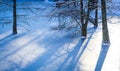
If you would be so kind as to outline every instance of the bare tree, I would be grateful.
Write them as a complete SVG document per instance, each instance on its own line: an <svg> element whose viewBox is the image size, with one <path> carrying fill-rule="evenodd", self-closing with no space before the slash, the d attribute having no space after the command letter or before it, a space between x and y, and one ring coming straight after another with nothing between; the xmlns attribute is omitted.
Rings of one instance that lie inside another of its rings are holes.
<svg viewBox="0 0 120 71"><path fill-rule="evenodd" d="M17 34L17 21L16 8L16 0L13 0L13 34Z"/></svg>
<svg viewBox="0 0 120 71"><path fill-rule="evenodd" d="M84 37L88 36L87 35L87 27L89 18L90 10L90 6L89 3L90 5L90 0L87 1L87 5L88 3L87 8L87 14L86 12L85 17L84 19L83 6L83 0L81 0L81 22L82 26L81 31L82 31L81 35ZM84 21L85 21L85 22L84 23Z"/></svg>
<svg viewBox="0 0 120 71"><path fill-rule="evenodd" d="M95 27L99 26L98 25L98 0L95 0Z"/></svg>
<svg viewBox="0 0 120 71"><path fill-rule="evenodd" d="M106 0L101 0L102 12L102 36L103 34L102 40L103 38L102 43L110 43L109 36L108 28L107 23L106 10Z"/></svg>

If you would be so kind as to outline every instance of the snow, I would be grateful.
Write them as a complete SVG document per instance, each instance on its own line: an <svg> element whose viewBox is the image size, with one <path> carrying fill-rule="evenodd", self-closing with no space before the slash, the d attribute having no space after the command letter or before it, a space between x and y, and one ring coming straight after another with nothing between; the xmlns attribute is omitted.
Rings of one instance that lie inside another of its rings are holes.
<svg viewBox="0 0 120 71"><path fill-rule="evenodd" d="M111 43L111 47L110 45L109 49L105 62L103 66L103 71L107 71L108 69L106 68L109 68L109 71L114 71L112 70L116 71L120 71L120 47L119 49L120 43L119 45L120 40L119 35L120 37L120 33L118 32L120 28L119 19L120 18L115 18L117 17L114 18L111 20L113 23L109 25L110 33L110 35L111 39L110 37ZM118 23L115 23L116 22Z"/></svg>
<svg viewBox="0 0 120 71"><path fill-rule="evenodd" d="M108 20L108 24L110 39L110 45L102 45L102 27L100 22L98 29L92 27L94 26L89 26L88 29L88 35L86 39L77 36L77 37L72 35L67 31L61 31L51 30L50 27L55 25L56 20L51 21L53 22L54 21L54 23L46 23L46 19L47 18L38 16L34 16L34 19L27 19L27 22L29 22L29 25L23 24L22 25L26 27L26 28L30 30L27 30L19 25L18 26L18 34L16 35L12 35L11 32L11 24L6 25L3 28L1 24L0 25L1 28L0 33L0 71L95 71L93 70L100 71L120 71L120 47L119 49L120 43L119 45L120 39L119 37L120 35L119 31L120 27L120 18L116 16L111 18ZM28 12L26 13L32 15L31 18L34 15ZM41 7L46 9L46 7L42 5ZM45 10L45 12L49 12L49 10ZM36 3L37 6L40 3ZM19 24L21 24L22 23L20 21ZM43 12L40 14L44 14ZM49 7L48 4L47 7Z"/></svg>

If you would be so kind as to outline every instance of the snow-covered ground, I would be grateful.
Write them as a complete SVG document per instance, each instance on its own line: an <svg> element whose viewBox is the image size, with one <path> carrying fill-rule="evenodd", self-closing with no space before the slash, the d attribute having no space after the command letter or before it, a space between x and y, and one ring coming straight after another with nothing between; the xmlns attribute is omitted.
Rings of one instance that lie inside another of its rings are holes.
<svg viewBox="0 0 120 71"><path fill-rule="evenodd" d="M120 45L120 37L119 39L120 34L119 29L120 31L120 21L119 20L120 18L115 17L110 20L109 21L110 25L109 23L109 28L110 36L111 44L109 48L109 50L106 57L105 62L104 62L102 70L105 71L120 71L120 47L119 49Z"/></svg>
<svg viewBox="0 0 120 71"><path fill-rule="evenodd" d="M91 39L91 40L88 45L85 51L84 52L84 53L80 59L80 63L84 66L80 66L80 67L82 70L83 71L95 71L93 70L100 71L120 71L120 47L119 49L120 45L119 43L120 41L120 37L119 39L120 34L118 30L120 29L120 25L119 22L120 22L119 20L120 18L116 17L113 18L112 17L109 21L108 19L108 24L109 32L110 40L111 44L109 45L103 45L101 44L102 40L102 27L99 26L94 34Z"/></svg>
<svg viewBox="0 0 120 71"><path fill-rule="evenodd" d="M109 33L111 45L109 46L102 45L102 27L100 23L99 26L97 29L90 27L88 29L88 35L87 39L76 37L65 31L59 31L51 30L49 27L53 26L55 24L51 24L47 22L46 23L46 18L44 17L37 16L33 17L34 14L32 14L32 19L28 19L29 24L27 25L22 23L23 26L18 25L18 34L16 35L12 35L11 32L11 24L4 25L0 24L0 28L1 26L2 30L0 30L0 71L94 71L96 68L96 71L99 71L100 69L103 71L120 71L120 46L119 41L120 43L120 37L119 39L120 33L119 34L120 25L120 18L118 17L114 17L108 20L108 23ZM23 13L24 15L24 11L19 13ZM44 12L41 12L41 14L44 14ZM29 14L31 14L32 13L26 12ZM36 10L32 10L35 12L36 12ZM39 6L39 2L37 5ZM44 10L44 6L42 6L43 8ZM45 10L45 12L49 12L47 11ZM26 27L27 29L27 30L25 29Z"/></svg>

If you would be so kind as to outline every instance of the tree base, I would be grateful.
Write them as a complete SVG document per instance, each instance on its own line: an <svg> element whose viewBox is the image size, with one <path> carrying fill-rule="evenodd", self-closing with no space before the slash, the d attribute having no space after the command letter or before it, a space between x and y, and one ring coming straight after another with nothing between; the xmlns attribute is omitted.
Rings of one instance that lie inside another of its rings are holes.
<svg viewBox="0 0 120 71"><path fill-rule="evenodd" d="M110 42L102 42L102 45L110 45Z"/></svg>

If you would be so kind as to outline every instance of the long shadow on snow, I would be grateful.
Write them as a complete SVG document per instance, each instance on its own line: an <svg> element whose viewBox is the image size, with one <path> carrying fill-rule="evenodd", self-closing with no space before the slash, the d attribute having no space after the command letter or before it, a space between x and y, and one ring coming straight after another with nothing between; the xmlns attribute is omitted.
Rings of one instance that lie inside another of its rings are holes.
<svg viewBox="0 0 120 71"><path fill-rule="evenodd" d="M22 71L35 71L39 70L42 66L45 66L45 63L49 60L51 56L55 54L55 52L57 52L60 46L61 48L64 44L72 42L71 40L67 40L65 39L66 37L57 38L55 39L51 39L51 37L48 37L43 40L44 41L49 41L46 43L43 42L44 46L45 47L49 49L49 50L46 51L43 55L38 57L35 61L34 59L34 62L30 63L29 65L22 69ZM83 39L82 37L73 49L72 51L68 52L68 55L61 64L60 62L60 65L59 65L57 70L54 71L73 71L79 59L83 53L89 42L96 29L92 28L93 29L95 30L91 33L91 34L88 39L85 39L87 40L83 46L83 44L85 40L84 37ZM69 62L69 65L66 66L66 64L71 58L73 59ZM50 45L50 44L54 44L55 45ZM55 61L54 59L53 62Z"/></svg>
<svg viewBox="0 0 120 71"><path fill-rule="evenodd" d="M55 55L55 51L56 53L58 49L63 46L67 43L73 42L72 41L72 39L68 38L69 35L60 37L54 37L54 34L51 35L47 37L46 37L37 44L43 45L44 49L45 47L46 49L45 53L42 54L42 57L41 55L35 60L29 64L29 65L22 69L22 71L36 71L46 63L44 62L47 62L54 53ZM67 38L67 41L66 39Z"/></svg>
<svg viewBox="0 0 120 71"><path fill-rule="evenodd" d="M5 37L0 39L0 42L4 41L6 39L11 38L9 37L13 35L11 34L6 36Z"/></svg>
<svg viewBox="0 0 120 71"><path fill-rule="evenodd" d="M15 40L19 37L27 35L25 33L21 33L21 34L14 35L12 34L8 35L3 38L0 39L0 47L3 47L11 42Z"/></svg>
<svg viewBox="0 0 120 71"><path fill-rule="evenodd" d="M67 57L64 60L60 65L56 71L73 71L74 68L76 66L76 63L77 63L78 59L80 58L78 56L79 51L83 43L84 43L85 40L85 38L81 38L75 47L74 47L72 51L68 53ZM69 65L66 64L69 62ZM70 59L72 60L69 62ZM82 54L82 53L81 54ZM71 58L72 58L72 59Z"/></svg>
<svg viewBox="0 0 120 71"><path fill-rule="evenodd" d="M81 56L84 53L84 51L86 48L96 29L96 28L91 28L91 30L93 30L93 32L90 34L90 36L88 37L88 39L81 38L78 43L71 52L68 53L68 55L66 58L56 71L74 71L75 68L77 64L79 59L80 59ZM68 61L71 59L71 61L69 62L69 64L67 65ZM72 58L72 59L71 58ZM79 69L78 69L79 70Z"/></svg>
<svg viewBox="0 0 120 71"><path fill-rule="evenodd" d="M109 49L110 45L102 45L99 57L95 68L95 71L101 71L102 66L106 57L107 53Z"/></svg>
<svg viewBox="0 0 120 71"><path fill-rule="evenodd" d="M22 49L26 46L38 39L40 36L40 35L36 37L30 41L25 44L21 46L19 46L14 50L11 52L0 58L0 61L3 60L8 57L14 54ZM27 34L20 34L15 36L14 36L11 38L4 41L5 42L7 43L1 44L0 45L1 46L2 46L6 45L15 40L20 36L23 36ZM23 42L22 40L21 42ZM11 36L12 36L12 35L11 34ZM13 38L14 38L14 39L13 40ZM3 43L3 42L2 41L2 43Z"/></svg>

